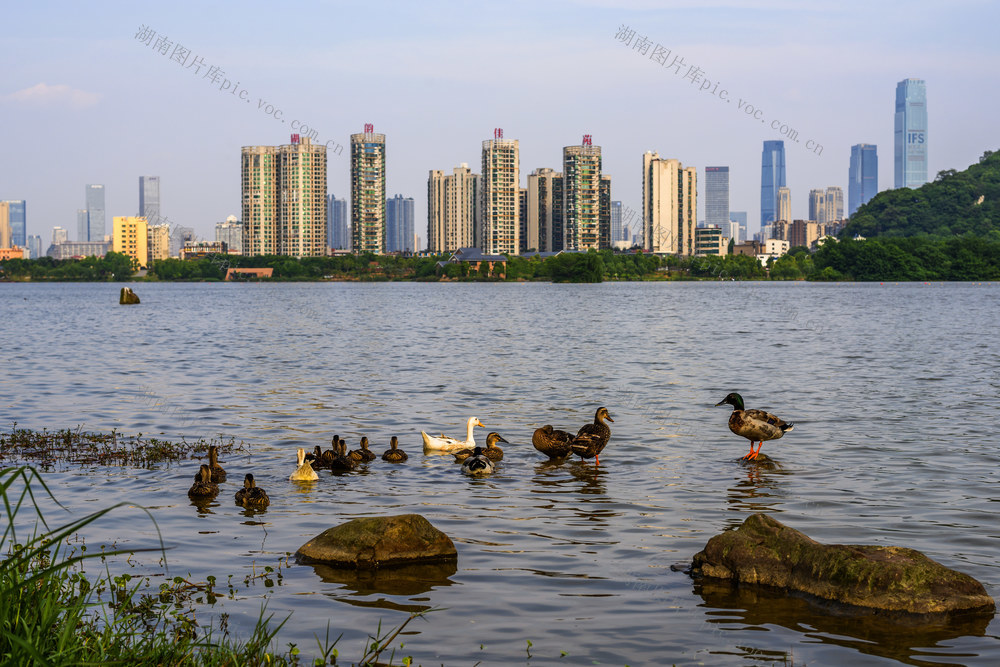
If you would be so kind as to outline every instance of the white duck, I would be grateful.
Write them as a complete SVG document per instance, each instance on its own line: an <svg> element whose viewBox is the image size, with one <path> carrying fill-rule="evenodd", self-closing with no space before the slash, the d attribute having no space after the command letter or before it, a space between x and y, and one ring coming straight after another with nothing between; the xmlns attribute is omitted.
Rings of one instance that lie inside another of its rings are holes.
<svg viewBox="0 0 1000 667"><path fill-rule="evenodd" d="M310 462L305 460L305 452L304 448L298 448L297 453L298 468L291 475L289 479L293 481L312 481L320 479L318 474L314 471Z"/></svg>
<svg viewBox="0 0 1000 667"><path fill-rule="evenodd" d="M466 440L462 441L442 435L438 437L431 436L421 430L421 434L425 451L431 450L438 451L449 451L467 448L472 449L476 447L473 435L473 431L474 427L485 427L475 416L468 419L467 430L467 436Z"/></svg>

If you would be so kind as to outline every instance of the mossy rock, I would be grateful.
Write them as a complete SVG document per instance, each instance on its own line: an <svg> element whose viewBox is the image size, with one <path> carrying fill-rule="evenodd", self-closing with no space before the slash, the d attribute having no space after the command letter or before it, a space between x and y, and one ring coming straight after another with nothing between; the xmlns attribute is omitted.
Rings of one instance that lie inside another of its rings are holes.
<svg viewBox="0 0 1000 667"><path fill-rule="evenodd" d="M296 553L297 561L303 563L320 563L332 566L365 569L408 564L440 562L457 559L457 551L451 539L419 514L407 514L394 516L359 518L326 530L303 545Z"/></svg>
<svg viewBox="0 0 1000 667"><path fill-rule="evenodd" d="M122 287L120 291L120 305L125 305L140 304L140 299L129 287Z"/></svg>
<svg viewBox="0 0 1000 667"><path fill-rule="evenodd" d="M937 614L969 611L993 613L996 605L981 583L969 576L946 567L913 549L892 546L824 545L764 514L756 514L747 518L741 526L711 538L703 550L694 556L691 574L727 580L739 584L758 584L801 592L838 603L871 609L918 614Z"/></svg>

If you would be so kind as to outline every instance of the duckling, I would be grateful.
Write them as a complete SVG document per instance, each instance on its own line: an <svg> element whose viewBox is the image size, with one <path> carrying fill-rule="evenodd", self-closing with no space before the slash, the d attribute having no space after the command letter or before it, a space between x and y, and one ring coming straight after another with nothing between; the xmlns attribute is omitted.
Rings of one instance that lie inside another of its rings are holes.
<svg viewBox="0 0 1000 667"><path fill-rule="evenodd" d="M362 462L366 463L375 459L376 455L370 451L368 437L362 436L360 443L360 449L350 451L349 456L354 462L358 463Z"/></svg>
<svg viewBox="0 0 1000 667"><path fill-rule="evenodd" d="M487 435L487 446L482 454L492 461L497 462L503 459L503 450L495 445L496 441L510 443L496 432L492 432ZM453 453L457 462L462 462L473 455L473 449L464 449Z"/></svg>
<svg viewBox="0 0 1000 667"><path fill-rule="evenodd" d="M235 500L236 504L249 508L266 508L269 504L269 498L267 494L263 489L256 486L253 474L245 474L244 487L235 493Z"/></svg>
<svg viewBox="0 0 1000 667"><path fill-rule="evenodd" d="M462 463L462 472L471 476L485 476L491 474L495 471L495 466L493 462L485 456L483 448L479 447L475 447L472 454Z"/></svg>
<svg viewBox="0 0 1000 667"><path fill-rule="evenodd" d="M339 450L335 455L331 463L331 470L334 472L348 472L354 470L356 466L356 462L347 454L346 441L342 440L338 443Z"/></svg>
<svg viewBox="0 0 1000 667"><path fill-rule="evenodd" d="M734 433L750 440L750 450L742 459L755 460L758 456L764 440L780 439L785 433L793 430L793 424L789 423L766 411L755 409L744 410L744 402L739 393L730 393L715 406L729 404L734 407L728 423L730 430ZM755 440L760 443L754 451L754 444Z"/></svg>
<svg viewBox="0 0 1000 667"><path fill-rule="evenodd" d="M611 434L610 428L604 422L604 418L613 423L614 421L605 407L601 407L595 412L594 423L583 425L571 445L572 452L584 459L595 457L595 463L599 464L599 455L607 445Z"/></svg>
<svg viewBox="0 0 1000 667"><path fill-rule="evenodd" d="M304 448L297 448L297 455L298 467L292 474L289 479L293 481L311 481L318 480L318 475L313 469L310 463L305 460L305 452Z"/></svg>
<svg viewBox="0 0 1000 667"><path fill-rule="evenodd" d="M399 463L407 461L408 455L402 450L398 449L398 440L396 436L391 436L390 449L385 451L382 456L382 460L392 463Z"/></svg>
<svg viewBox="0 0 1000 667"><path fill-rule="evenodd" d="M534 432L532 439L532 443L536 449L546 455L552 460L562 459L572 454L572 442L574 438L572 434L565 431L554 429L552 425L545 425Z"/></svg>
<svg viewBox="0 0 1000 667"><path fill-rule="evenodd" d="M220 492L217 484L211 481L211 468L207 465L203 463L200 467L198 478L188 492L189 497L196 499L204 499L213 498Z"/></svg>

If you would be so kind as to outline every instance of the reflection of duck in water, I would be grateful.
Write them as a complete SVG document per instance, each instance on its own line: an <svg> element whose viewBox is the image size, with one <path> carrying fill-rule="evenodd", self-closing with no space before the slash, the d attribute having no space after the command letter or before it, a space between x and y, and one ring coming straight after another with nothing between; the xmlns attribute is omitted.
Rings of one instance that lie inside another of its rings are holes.
<svg viewBox="0 0 1000 667"><path fill-rule="evenodd" d="M552 425L546 425L534 431L532 439L532 443L535 448L553 460L563 459L572 453L572 447L573 435L565 431L554 429Z"/></svg>
<svg viewBox="0 0 1000 667"><path fill-rule="evenodd" d="M485 476L491 474L495 471L495 467L492 461L483 454L484 450L480 447L475 447L472 454L462 463L462 472L471 476Z"/></svg>
<svg viewBox="0 0 1000 667"><path fill-rule="evenodd" d="M397 436L391 436L390 449L385 451L382 455L382 460L392 463L399 463L404 462L408 459L408 455L402 450L398 448L398 441Z"/></svg>
<svg viewBox="0 0 1000 667"><path fill-rule="evenodd" d="M595 463L599 464L599 455L607 445L611 435L611 430L604 422L604 418L613 423L614 421L605 407L601 407L595 412L594 423L583 425L571 445L572 453L581 456L582 459L595 458Z"/></svg>
<svg viewBox="0 0 1000 667"><path fill-rule="evenodd" d="M746 460L754 460L758 457L763 441L781 438L787 432L793 430L793 424L788 423L774 415L763 410L753 409L748 410L744 409L744 403L740 394L734 392L729 394L715 406L729 404L734 407L728 423L730 430L734 433L750 440L750 451L742 458ZM754 441L759 441L759 445L754 451Z"/></svg>
<svg viewBox="0 0 1000 667"><path fill-rule="evenodd" d="M482 455L489 459L490 461L497 462L503 459L504 454L502 449L496 446L496 442L504 442L510 444L501 436L495 432L490 432L487 437L487 447L482 451ZM453 452L457 462L462 462L473 455L474 449L463 449Z"/></svg>
<svg viewBox="0 0 1000 667"><path fill-rule="evenodd" d="M376 456L369 448L369 442L367 436L362 436L360 443L360 449L350 451L349 456L351 460L357 463L366 463L375 460Z"/></svg>
<svg viewBox="0 0 1000 667"><path fill-rule="evenodd" d="M236 504L249 508L266 508L269 504L269 498L267 494L263 489L256 486L253 475L248 473L245 476L243 488L237 491L235 495Z"/></svg>
<svg viewBox="0 0 1000 667"><path fill-rule="evenodd" d="M297 454L298 468L292 473L289 479L292 481L311 481L318 480L318 475L313 469L309 461L305 461L305 452L304 448L297 448Z"/></svg>
<svg viewBox="0 0 1000 667"><path fill-rule="evenodd" d="M200 467L198 478L191 487L188 492L189 497L193 499L208 499L213 498L220 492L217 484L211 481L211 468L207 465L203 463Z"/></svg>

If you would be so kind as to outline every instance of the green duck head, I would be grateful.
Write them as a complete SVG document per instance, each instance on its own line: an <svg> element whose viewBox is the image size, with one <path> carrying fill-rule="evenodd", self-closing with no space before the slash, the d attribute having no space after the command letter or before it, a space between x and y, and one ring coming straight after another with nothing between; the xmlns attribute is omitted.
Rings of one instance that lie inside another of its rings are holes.
<svg viewBox="0 0 1000 667"><path fill-rule="evenodd" d="M716 407L726 404L729 404L733 406L735 410L744 410L744 402L740 394L734 392L727 395L723 400L716 404Z"/></svg>

